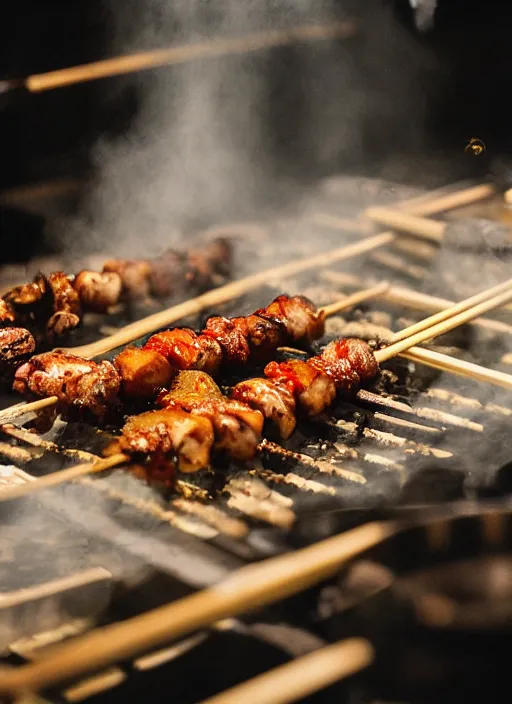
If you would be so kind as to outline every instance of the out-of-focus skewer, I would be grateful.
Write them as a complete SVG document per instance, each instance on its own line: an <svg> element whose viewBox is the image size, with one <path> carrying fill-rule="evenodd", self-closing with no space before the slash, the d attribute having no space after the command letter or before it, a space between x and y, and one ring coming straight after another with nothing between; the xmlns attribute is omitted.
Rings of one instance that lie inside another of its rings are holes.
<svg viewBox="0 0 512 704"><path fill-rule="evenodd" d="M208 699L201 704L240 704L244 702L259 702L267 704L292 704L334 683L365 669L374 660L374 651L372 645L364 639L352 638L319 649L282 666L273 669Z"/></svg>
<svg viewBox="0 0 512 704"><path fill-rule="evenodd" d="M103 78L131 73L167 65L174 65L196 60L238 54L245 54L264 49L301 42L346 38L353 36L357 30L353 22L341 22L327 25L312 25L250 34L245 36L232 38L218 38L213 40L181 45L103 60L89 64L61 69L43 74L37 74L18 80L0 82L0 93L22 87L32 93L36 93Z"/></svg>
<svg viewBox="0 0 512 704"><path fill-rule="evenodd" d="M12 695L25 691L37 691L134 656L216 622L226 617L248 612L293 595L335 574L342 564L400 531L400 524L384 523L372 523L357 528L298 551L244 567L214 586L170 604L119 623L96 629L52 649L51 653L42 656L36 661L11 670L3 670L0 674L0 694Z"/></svg>

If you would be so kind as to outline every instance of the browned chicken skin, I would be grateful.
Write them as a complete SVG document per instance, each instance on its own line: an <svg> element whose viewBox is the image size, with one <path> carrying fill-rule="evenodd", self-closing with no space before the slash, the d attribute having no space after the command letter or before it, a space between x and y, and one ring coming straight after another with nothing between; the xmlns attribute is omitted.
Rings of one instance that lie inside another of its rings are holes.
<svg viewBox="0 0 512 704"><path fill-rule="evenodd" d="M253 378L237 383L232 390L232 398L240 401L260 411L264 417L276 425L282 438L288 440L296 426L296 404L293 394L284 386L265 378Z"/></svg>
<svg viewBox="0 0 512 704"><path fill-rule="evenodd" d="M214 439L214 434L212 424L207 418L193 415L179 409L163 409L148 412L129 418L117 443L120 450L132 454L142 454L156 457L157 462L167 457L168 463L172 464L174 455L177 460L177 468L183 472L194 472L208 466L210 458L210 453Z"/></svg>
<svg viewBox="0 0 512 704"><path fill-rule="evenodd" d="M16 317L16 314L13 308L6 300L0 299L0 327L12 325L15 321Z"/></svg>
<svg viewBox="0 0 512 704"><path fill-rule="evenodd" d="M215 430L215 448L226 451L234 459L247 460L255 456L262 432L264 419L261 413L242 402L226 398L212 378L202 371L181 371L174 381L169 392L161 394L158 399L158 404L165 408L178 408L210 420Z"/></svg>
<svg viewBox="0 0 512 704"><path fill-rule="evenodd" d="M48 278L48 283L53 296L53 314L46 323L47 336L50 341L77 327L80 323L82 315L78 293L73 287L66 274L62 271L51 273Z"/></svg>
<svg viewBox="0 0 512 704"><path fill-rule="evenodd" d="M36 344L34 339L30 332L23 328L7 327L0 329L0 374L13 371L15 367L34 352Z"/></svg>
<svg viewBox="0 0 512 704"><path fill-rule="evenodd" d="M59 412L66 412L70 407L89 411L99 419L103 418L111 406L115 405L120 388L120 378L112 364L106 360L99 363L62 352L47 352L33 357L17 369L14 380L13 389L23 394L31 393L40 397L57 396Z"/></svg>

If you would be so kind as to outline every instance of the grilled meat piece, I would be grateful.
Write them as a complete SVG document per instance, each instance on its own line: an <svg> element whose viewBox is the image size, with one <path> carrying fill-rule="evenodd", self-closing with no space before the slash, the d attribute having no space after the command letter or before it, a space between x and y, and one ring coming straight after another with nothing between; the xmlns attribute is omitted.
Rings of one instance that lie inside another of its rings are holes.
<svg viewBox="0 0 512 704"><path fill-rule="evenodd" d="M78 273L73 282L73 287L77 292L81 303L84 309L101 313L105 313L111 307L117 304L120 300L122 289L122 281L119 274L114 272L105 272L101 273L93 271L84 271Z"/></svg>
<svg viewBox="0 0 512 704"><path fill-rule="evenodd" d="M2 297L4 300L16 309L30 307L34 306L42 301L48 289L48 284L46 278L39 273L32 282L15 287Z"/></svg>
<svg viewBox="0 0 512 704"><path fill-rule="evenodd" d="M226 398L210 376L201 371L181 371L171 386L170 391L160 395L157 403L164 408L178 408L210 420L215 430L215 447L226 452L235 459L244 460L251 459L256 453L263 428L264 419L261 413L242 402Z"/></svg>
<svg viewBox="0 0 512 704"><path fill-rule="evenodd" d="M130 300L150 298L150 284L151 264L145 260L109 260L104 265L103 272L112 272L116 273L121 277L123 296Z"/></svg>
<svg viewBox="0 0 512 704"><path fill-rule="evenodd" d="M296 404L293 394L283 385L269 379L261 378L254 378L237 383L233 388L231 394L232 398L240 401L260 411L264 417L277 426L280 436L284 439L288 439L294 431L296 424Z"/></svg>
<svg viewBox="0 0 512 704"><path fill-rule="evenodd" d="M82 315L78 293L73 287L65 272L60 271L51 273L48 278L48 284L53 297L53 314L48 320L46 324L47 336L50 341L77 327L79 325Z"/></svg>
<svg viewBox="0 0 512 704"><path fill-rule="evenodd" d="M16 319L16 315L14 310L12 306L6 301L0 298L0 327L6 325L12 325Z"/></svg>
<svg viewBox="0 0 512 704"><path fill-rule="evenodd" d="M157 259L151 260L150 265L149 284L151 294L158 298L165 298L170 296L178 290L184 287L186 266L183 254L170 249Z"/></svg>
<svg viewBox="0 0 512 704"><path fill-rule="evenodd" d="M218 342L222 348L223 356L223 362L226 364L242 365L248 363L250 352L250 348L248 340L248 332L245 318L235 318L231 319L222 317L212 317L207 320L203 335Z"/></svg>
<svg viewBox="0 0 512 704"><path fill-rule="evenodd" d="M348 338L335 341L326 346L321 355L316 356L306 361L294 360L280 363L272 362L265 367L265 376L282 384L295 396L300 406L310 415L316 415L320 413L333 402L337 391L351 392L364 380L374 377L378 372L378 364L369 345L362 340Z"/></svg>
<svg viewBox="0 0 512 704"><path fill-rule="evenodd" d="M267 378L272 379L285 386L289 392L294 394L300 407L309 415L318 415L335 400L336 392L336 384L326 373L317 369L307 361L295 360L280 363L272 362L265 367L265 374Z"/></svg>
<svg viewBox="0 0 512 704"><path fill-rule="evenodd" d="M120 388L120 377L111 362L103 361L99 363L62 352L47 352L33 357L19 368L15 375L13 389L23 394L31 393L41 397L57 396L59 412L65 413L71 408L89 411L98 418L103 418L111 405L115 405Z"/></svg>
<svg viewBox="0 0 512 704"><path fill-rule="evenodd" d="M147 454L155 456L158 462L165 458L170 463L176 457L177 468L183 472L194 472L208 466L214 435L212 424L207 418L190 414L179 409L164 409L144 413L140 415L129 418L118 441L118 446L122 452L127 452L131 454Z"/></svg>
<svg viewBox="0 0 512 704"><path fill-rule="evenodd" d="M222 361L222 348L216 340L202 335L198 336L193 330L185 328L164 331L153 336L144 344L144 349L159 352L168 360L174 369L195 369L204 371L209 374L215 374Z"/></svg>
<svg viewBox="0 0 512 704"><path fill-rule="evenodd" d="M122 390L127 397L154 398L163 388L168 386L174 374L169 362L162 355L155 351L142 349L131 346L124 349L114 360L114 365L121 378Z"/></svg>
<svg viewBox="0 0 512 704"><path fill-rule="evenodd" d="M10 327L0 329L0 374L3 375L12 371L22 362L35 351L36 344L34 338L29 331L24 328Z"/></svg>
<svg viewBox="0 0 512 704"><path fill-rule="evenodd" d="M263 362L268 360L279 346L302 339L313 340L324 333L324 313L317 313L311 303L302 297L279 296L266 308L246 317L228 318L217 316L209 318L202 333L198 335L191 329L176 329L160 332L150 338L143 348L154 350L165 356L175 369L197 369L214 375L220 365L242 365L250 361Z"/></svg>
<svg viewBox="0 0 512 704"><path fill-rule="evenodd" d="M324 316L322 312L317 312L313 303L303 296L295 296L291 297L284 295L278 296L268 307L256 311L255 315L271 320L283 326L286 331L290 341L306 340L310 342L323 336L325 328L324 321Z"/></svg>

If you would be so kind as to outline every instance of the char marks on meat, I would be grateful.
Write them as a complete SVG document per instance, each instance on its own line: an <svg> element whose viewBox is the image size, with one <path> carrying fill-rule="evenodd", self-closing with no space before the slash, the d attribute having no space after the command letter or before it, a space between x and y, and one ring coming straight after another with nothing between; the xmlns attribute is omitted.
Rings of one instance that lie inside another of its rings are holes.
<svg viewBox="0 0 512 704"><path fill-rule="evenodd" d="M106 360L99 363L62 352L47 352L33 357L17 369L14 380L13 389L23 394L33 394L40 397L56 396L58 400L58 411L64 413L74 408L88 411L99 419L103 418L109 409L117 403L117 398L120 388L120 377L112 364Z"/></svg>

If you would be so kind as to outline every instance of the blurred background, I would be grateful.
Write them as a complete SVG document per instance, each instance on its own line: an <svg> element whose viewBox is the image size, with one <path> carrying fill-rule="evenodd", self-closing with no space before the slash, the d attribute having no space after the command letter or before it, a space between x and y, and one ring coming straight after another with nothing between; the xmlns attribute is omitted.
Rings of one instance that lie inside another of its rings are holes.
<svg viewBox="0 0 512 704"><path fill-rule="evenodd" d="M419 28L409 0L310 1L186 0L127 0L121 3L92 0L72 2L22 0L2 8L0 79L12 79L123 54L216 36L233 36L300 24L353 20L356 31L350 38L263 50L248 55L213 59L99 80L37 94L3 93L0 112L1 168L0 230L5 256L18 257L13 235L24 220L24 257L29 240L58 250L64 242L88 240L91 246L107 232L112 237L131 228L158 231L163 223L202 225L298 197L298 188L335 173L347 172L431 187L461 178L486 176L494 158L507 156L512 149L508 87L512 63L509 38L512 9L508 3L494 1L423 0L436 8L432 21ZM42 225L36 213L21 215L8 190L35 184L49 184L50 192L67 191L74 223ZM471 138L480 138L488 149L478 157L464 149Z"/></svg>

